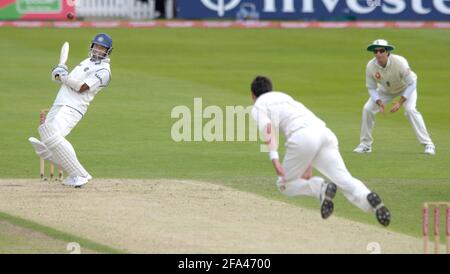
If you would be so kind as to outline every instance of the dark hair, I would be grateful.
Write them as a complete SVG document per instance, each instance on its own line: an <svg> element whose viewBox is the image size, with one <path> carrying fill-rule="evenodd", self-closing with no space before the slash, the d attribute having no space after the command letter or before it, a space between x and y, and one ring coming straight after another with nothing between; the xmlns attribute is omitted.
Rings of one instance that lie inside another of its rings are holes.
<svg viewBox="0 0 450 274"><path fill-rule="evenodd" d="M271 80L267 77L263 76L257 76L253 81L251 85L251 90L253 94L257 97L258 97L263 94L269 92L273 90L272 88L272 84Z"/></svg>

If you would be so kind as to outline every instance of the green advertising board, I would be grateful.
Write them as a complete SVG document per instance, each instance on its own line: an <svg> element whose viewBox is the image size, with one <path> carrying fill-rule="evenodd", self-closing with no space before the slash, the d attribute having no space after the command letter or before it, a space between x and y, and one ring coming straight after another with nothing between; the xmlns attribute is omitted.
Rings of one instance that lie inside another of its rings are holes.
<svg viewBox="0 0 450 274"><path fill-rule="evenodd" d="M60 0L0 0L0 20L58 20L65 19L68 12L74 13L74 5L68 5L74 1L72 1Z"/></svg>
<svg viewBox="0 0 450 274"><path fill-rule="evenodd" d="M16 0L16 8L18 12L23 14L28 13L57 13L61 12L62 7L61 6L61 1L59 0Z"/></svg>

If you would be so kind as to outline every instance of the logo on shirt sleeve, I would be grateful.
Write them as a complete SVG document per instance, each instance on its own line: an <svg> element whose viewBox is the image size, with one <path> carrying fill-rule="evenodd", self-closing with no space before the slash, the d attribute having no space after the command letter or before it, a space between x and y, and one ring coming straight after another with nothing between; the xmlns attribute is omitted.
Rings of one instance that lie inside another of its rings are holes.
<svg viewBox="0 0 450 274"><path fill-rule="evenodd" d="M405 77L408 77L411 73L411 69L409 68L407 69L406 69L405 73Z"/></svg>

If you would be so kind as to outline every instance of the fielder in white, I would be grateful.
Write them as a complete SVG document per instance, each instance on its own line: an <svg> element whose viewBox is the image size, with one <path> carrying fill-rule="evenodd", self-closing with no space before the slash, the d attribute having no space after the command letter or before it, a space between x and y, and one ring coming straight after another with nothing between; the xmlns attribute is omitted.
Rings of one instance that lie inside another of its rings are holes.
<svg viewBox="0 0 450 274"><path fill-rule="evenodd" d="M325 123L304 106L285 93L272 91L272 84L270 79L264 76L257 76L251 84L252 98L255 103L252 110L252 115L262 133L269 148L269 156L279 177L276 183L279 190L286 196L313 196L321 201L321 215L324 220L332 214L334 207L333 201L338 187L340 188L347 199L356 206L366 212L375 212L378 222L385 226L389 225L391 216L389 211L383 204L380 198L376 193L372 192L360 181L352 176L347 169L339 151L337 138ZM286 136L286 153L282 165L279 160L277 135L279 129ZM332 181L330 183L320 177L312 177L312 168L316 169Z"/></svg>
<svg viewBox="0 0 450 274"><path fill-rule="evenodd" d="M389 111L394 113L404 106L405 110L404 114L408 119L419 141L425 147L424 154L435 155L435 147L428 133L421 113L417 111L416 107L417 97L417 76L411 69L406 59L402 56L391 54L394 49L386 40L378 39L368 46L367 50L373 52L375 56L368 64L366 70L366 86L369 92L370 96L363 109L360 143L354 150L354 152L361 153L370 153L372 149L373 138L372 133L375 122L375 115L378 111L384 114L385 105L395 98L399 96L400 98Z"/></svg>
<svg viewBox="0 0 450 274"><path fill-rule="evenodd" d="M44 124L40 125L38 129L41 139L41 141L33 137L28 138L30 142L39 156L44 159L52 162L56 165L61 167L69 176L65 179L64 184L69 186L80 187L88 182L92 177L80 163L77 158L74 148L65 138L77 124L86 112L90 103L98 92L109 84L111 79L110 61L109 57L113 49L111 36L102 33L95 36L92 41L89 53L89 58L84 60L69 73L67 67L61 64L55 67L52 72L52 80L61 85L59 92L48 114Z"/></svg>

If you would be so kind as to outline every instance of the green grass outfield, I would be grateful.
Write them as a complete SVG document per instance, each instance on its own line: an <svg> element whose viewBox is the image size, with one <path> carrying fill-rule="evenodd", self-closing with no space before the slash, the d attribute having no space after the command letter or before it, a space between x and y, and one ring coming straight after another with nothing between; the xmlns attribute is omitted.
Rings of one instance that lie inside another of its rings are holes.
<svg viewBox="0 0 450 274"><path fill-rule="evenodd" d="M75 242L84 248L82 250L84 254L86 249L88 253L106 253L110 254L127 253L124 251L118 250L107 246L96 243L87 239L66 233L47 226L44 226L28 220L0 212L0 254L9 253L68 253L73 249L67 249L67 244ZM9 230L5 229L5 225L2 221L7 222L11 227ZM22 231L17 231L16 227L20 227ZM36 232L33 234L26 231Z"/></svg>
<svg viewBox="0 0 450 274"><path fill-rule="evenodd" d="M274 185L275 176L267 155L259 152L259 144L254 142L187 142L175 143L170 136L171 126L176 121L169 116L173 107L179 105L193 106L193 97L202 97L204 106L251 105L249 83L256 74L265 74L273 79L275 89L285 91L302 102L328 123L340 141L340 149L350 171L383 197L393 214L391 229L419 237L421 229L421 204L425 201L450 200L450 99L448 71L450 30L350 29L258 30L152 29L107 29L114 40L112 63L113 82L97 96L85 117L69 137L82 161L94 177L115 178L182 178L210 181L294 204L318 209L318 202L309 198L287 198L278 193ZM0 28L0 58L1 62L0 83L0 178L33 178L38 176L38 160L27 140L28 136L37 136L39 109L51 106L59 87L50 80L51 69L57 62L62 41L70 41L71 49L68 64L71 69L87 55L90 41L99 29L30 29ZM374 152L369 155L357 155L350 152L358 143L362 108L368 97L365 87L365 66L372 55L364 50L368 43L382 36L398 47L395 53L405 56L419 77L418 87L419 91L418 109L423 115L437 147L437 155L433 157L425 156L402 110L398 113L384 117L378 116L374 134L375 139ZM339 195L336 205L336 215L377 225L372 215L362 213Z"/></svg>

